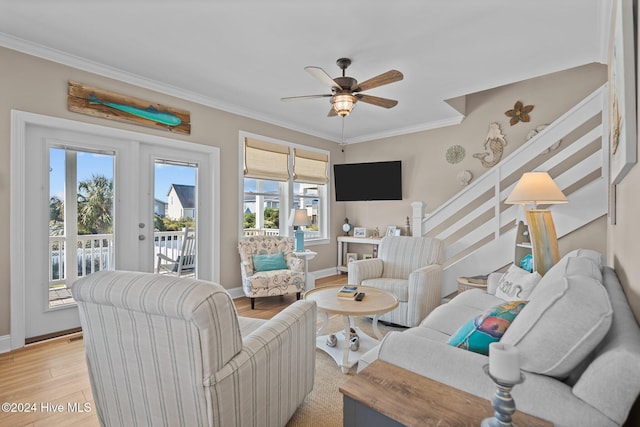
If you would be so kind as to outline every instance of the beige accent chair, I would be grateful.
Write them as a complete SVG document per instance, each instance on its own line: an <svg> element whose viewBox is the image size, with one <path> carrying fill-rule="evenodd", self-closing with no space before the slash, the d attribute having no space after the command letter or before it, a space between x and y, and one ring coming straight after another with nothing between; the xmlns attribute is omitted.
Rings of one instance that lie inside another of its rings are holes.
<svg viewBox="0 0 640 427"><path fill-rule="evenodd" d="M100 424L106 426L284 426L313 387L315 368L316 305L309 301L297 301L268 321L237 316L233 301L226 290L217 284L184 277L120 271L101 271L81 278L73 284L72 293L78 303L91 387Z"/></svg>
<svg viewBox="0 0 640 427"><path fill-rule="evenodd" d="M304 260L297 258L294 254L294 241L293 237L277 236L252 236L239 239L238 249L241 259L241 267L242 285L245 295L250 298L251 309L255 309L255 297L263 297L284 295L295 293L298 300L305 287ZM286 269L282 269L266 271L255 271L253 257L257 255L272 255L283 252Z"/></svg>
<svg viewBox="0 0 640 427"><path fill-rule="evenodd" d="M161 274L165 273L174 274L178 276L185 274L193 273L195 271L196 263L196 244L195 231L186 226L183 230L183 234L181 238L181 247L180 254L174 259L161 253L157 253L157 260L156 273Z"/></svg>
<svg viewBox="0 0 640 427"><path fill-rule="evenodd" d="M395 295L400 303L396 309L379 317L380 320L399 325L410 327L417 326L434 308L441 304L441 286L442 266L444 254L444 243L440 240L428 237L386 236L380 242L377 258L356 261L348 263L348 280L350 284L369 286L387 291Z"/></svg>

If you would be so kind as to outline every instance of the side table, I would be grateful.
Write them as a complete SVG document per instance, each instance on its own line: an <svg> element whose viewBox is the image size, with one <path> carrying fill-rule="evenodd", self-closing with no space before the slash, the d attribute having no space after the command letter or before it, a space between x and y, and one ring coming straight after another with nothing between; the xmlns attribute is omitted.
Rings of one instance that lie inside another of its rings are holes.
<svg viewBox="0 0 640 427"><path fill-rule="evenodd" d="M458 288L458 293L461 293L467 290L474 289L480 289L485 290L487 289L487 285L486 281L483 283L474 283L470 282L468 277L459 277L457 278Z"/></svg>
<svg viewBox="0 0 640 427"><path fill-rule="evenodd" d="M479 426L484 418L493 416L493 408L489 400L471 394L380 360L376 360L366 368L343 384L339 389L343 396L343 423L344 427L417 426ZM516 410L512 420L519 427L551 427L552 423Z"/></svg>
<svg viewBox="0 0 640 427"><path fill-rule="evenodd" d="M305 292L315 288L315 277L313 281L309 275L308 268L308 261L314 258L318 253L311 251L307 250L303 252L295 252L293 253L296 257L304 260L305 287Z"/></svg>

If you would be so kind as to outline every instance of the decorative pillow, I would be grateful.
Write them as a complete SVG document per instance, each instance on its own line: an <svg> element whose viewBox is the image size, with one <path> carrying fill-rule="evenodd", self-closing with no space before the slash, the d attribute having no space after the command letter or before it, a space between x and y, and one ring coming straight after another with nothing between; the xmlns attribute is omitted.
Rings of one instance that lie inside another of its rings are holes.
<svg viewBox="0 0 640 427"><path fill-rule="evenodd" d="M256 272L276 270L285 269L287 268L283 252L279 252L274 254L254 255L253 257L254 271Z"/></svg>
<svg viewBox="0 0 640 427"><path fill-rule="evenodd" d="M470 320L459 328L448 340L448 344L460 348L481 354L488 355L490 343L499 341L512 322L525 306L527 301L511 301L489 309Z"/></svg>
<svg viewBox="0 0 640 427"><path fill-rule="evenodd" d="M532 372L563 379L589 355L605 336L611 325L613 311L608 294L602 284L592 277L574 276L559 277L554 280L543 280L537 287L525 310L512 324L500 342L516 346L520 350L522 369Z"/></svg>
<svg viewBox="0 0 640 427"><path fill-rule="evenodd" d="M495 293L496 297L509 301L527 300L534 288L541 279L541 277L538 272L530 273L514 265L512 265L508 270L506 274L502 276L497 285Z"/></svg>

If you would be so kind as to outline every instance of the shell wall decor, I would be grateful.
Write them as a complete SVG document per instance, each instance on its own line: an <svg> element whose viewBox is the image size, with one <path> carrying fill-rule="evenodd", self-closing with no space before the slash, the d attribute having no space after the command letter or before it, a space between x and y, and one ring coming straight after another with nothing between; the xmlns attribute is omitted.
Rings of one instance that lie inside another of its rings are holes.
<svg viewBox="0 0 640 427"><path fill-rule="evenodd" d="M453 164L458 163L464 159L465 155L465 148L460 145L453 145L447 149L446 154L446 159L448 163Z"/></svg>
<svg viewBox="0 0 640 427"><path fill-rule="evenodd" d="M472 179L473 177L472 173L468 170L463 170L457 174L457 179L459 184L464 187L468 185Z"/></svg>

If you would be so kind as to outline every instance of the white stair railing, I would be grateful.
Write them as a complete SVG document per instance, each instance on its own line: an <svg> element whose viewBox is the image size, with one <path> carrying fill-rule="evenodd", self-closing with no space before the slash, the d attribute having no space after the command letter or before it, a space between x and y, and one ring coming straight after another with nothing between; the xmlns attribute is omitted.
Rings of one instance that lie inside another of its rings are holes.
<svg viewBox="0 0 640 427"><path fill-rule="evenodd" d="M515 221L521 207L503 204L523 172L532 171L548 171L569 200L568 204L550 206L559 238L606 214L608 209L608 199L607 88L605 84L547 127L441 206L428 214L424 214L424 202L413 202L413 236L427 235L445 240L445 260L443 276L443 295L447 295L457 290L456 277L461 276L481 274L496 270L514 261ZM551 149L558 141L562 142L556 150Z"/></svg>

